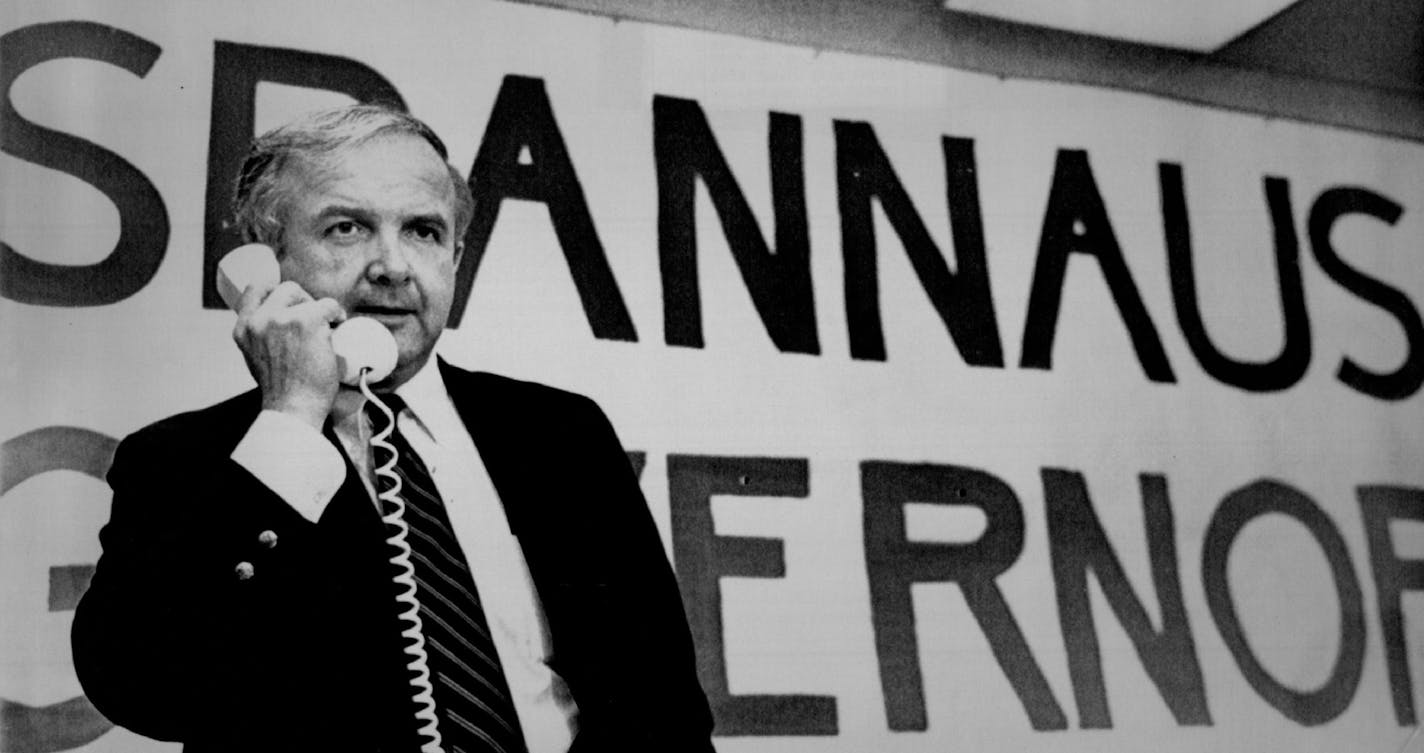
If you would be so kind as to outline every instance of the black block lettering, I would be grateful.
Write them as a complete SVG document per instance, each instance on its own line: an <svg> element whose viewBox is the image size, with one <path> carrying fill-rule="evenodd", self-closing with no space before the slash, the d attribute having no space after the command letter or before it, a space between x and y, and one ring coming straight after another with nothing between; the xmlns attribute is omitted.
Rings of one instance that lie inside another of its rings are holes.
<svg viewBox="0 0 1424 753"><path fill-rule="evenodd" d="M19 159L67 173L95 187L115 205L119 215L119 237L113 250L101 261L86 265L50 264L33 259L0 241L0 295L23 304L66 307L99 306L119 302L140 290L154 277L166 253L170 229L166 207L153 183L127 160L89 141L32 123L19 115L9 97L11 86L22 73L49 60L80 58L109 63L144 78L161 54L161 48L142 38L116 28L90 22L70 21L25 26L0 36L0 142L0 150ZM6 190L21 190L13 184Z"/></svg>
<svg viewBox="0 0 1424 753"><path fill-rule="evenodd" d="M1397 519L1424 523L1424 489L1376 485L1358 487L1357 493L1363 517L1377 592L1378 611L1381 624L1393 704L1398 724L1402 726L1415 726L1417 722L1408 659L1407 633L1404 628L1402 597L1404 591L1424 591L1424 559L1402 559L1395 553L1390 536L1390 524Z"/></svg>
<svg viewBox="0 0 1424 753"><path fill-rule="evenodd" d="M663 285L665 341L670 345L703 348L700 289L698 282L695 207L696 184L699 176L709 192L739 271L769 336L781 352L820 353L810 270L800 117L771 112L768 133L776 240L775 249L768 248L756 220L721 151L700 106L695 101L657 95L654 100L654 150L657 169L659 258Z"/></svg>
<svg viewBox="0 0 1424 753"><path fill-rule="evenodd" d="M869 123L835 120L838 199L841 222L845 299L852 358L885 361L886 355L880 311L872 200L877 200L900 239L917 277L963 358L969 365L1000 367L1004 365L988 276L972 140L946 137L942 140L948 206L958 271L951 271L913 206Z"/></svg>
<svg viewBox="0 0 1424 753"><path fill-rule="evenodd" d="M5 441L0 447L0 496L32 477L58 470L75 471L102 481L110 465L118 441L103 434L75 427L51 426L34 430ZM32 706L0 698L0 749L25 753L68 750L85 745L109 731L113 725L98 712L85 696L76 697L43 706ZM56 593L53 569L49 599L51 612L72 609L82 594L71 590L76 586L87 587L88 566L69 566L61 569L60 592Z"/></svg>
<svg viewBox="0 0 1424 753"><path fill-rule="evenodd" d="M1112 229L1085 152L1078 150L1059 150L1045 215L1026 317L1020 366L1024 368L1050 369L1065 274L1070 253L1081 253L1095 258L1126 326L1137 356L1148 378L1157 382L1174 382L1175 378L1150 317L1138 293Z"/></svg>
<svg viewBox="0 0 1424 753"><path fill-rule="evenodd" d="M459 325L501 207L506 198L545 203L591 330L598 339L637 341L637 334L599 239L582 190L541 79L511 75L503 80L469 178L475 201L475 214L465 237L465 251L457 276L457 290L450 317L451 327ZM527 149L528 161L520 162L520 154Z"/></svg>
<svg viewBox="0 0 1424 753"><path fill-rule="evenodd" d="M1359 392L1386 400L1403 400L1413 395L1424 382L1424 324L1418 311L1405 293L1361 272L1344 261L1331 243L1330 234L1335 222L1347 214L1365 214L1393 226L1402 214L1402 206L1388 198L1364 188L1338 187L1323 192L1312 207L1308 222L1310 239L1315 255L1323 270L1337 283L1356 296L1381 308L1398 320L1404 331L1407 351L1401 365L1392 372L1378 373L1363 368L1348 356L1344 358L1337 372L1338 379Z"/></svg>
<svg viewBox="0 0 1424 753"><path fill-rule="evenodd" d="M995 580L1018 559L1024 544L1024 518L1015 494L1002 480L983 471L956 466L869 461L861 464L865 546L877 656L890 730L897 731L924 731L928 726L910 586L925 582L957 582L992 651L1019 698L1034 730L1062 730L1067 721ZM972 544L946 544L907 541L904 507L909 502L966 505L979 508L988 520L984 534Z"/></svg>
<svg viewBox="0 0 1424 753"><path fill-rule="evenodd" d="M1152 576L1162 620L1162 630L1154 629L1141 601L1137 598L1092 506L1082 474L1074 471L1045 468L1042 472L1058 608L1082 728L1110 728L1112 724L1103 677L1099 646L1088 590L1088 572L1092 571L1148 673L1179 725L1207 725L1211 724L1199 661L1182 597L1175 542L1175 528L1164 476L1144 474L1140 478Z"/></svg>
<svg viewBox="0 0 1424 753"><path fill-rule="evenodd" d="M1270 177L1265 178L1265 192L1274 230L1276 264L1284 322L1284 343L1275 358L1262 362L1239 361L1228 357L1215 347L1206 331L1199 305L1181 166L1162 162L1159 169L1164 227L1173 297L1184 336L1205 371L1219 381L1248 391L1261 392L1284 390L1296 384L1305 374L1311 358L1311 336L1299 259L1299 248L1290 201L1288 182L1284 178Z"/></svg>
<svg viewBox="0 0 1424 753"><path fill-rule="evenodd" d="M714 531L711 507L713 495L770 496L804 498L808 493L808 464L802 459L752 458L670 455L668 461L674 556L683 599L699 654L699 677L716 719L715 735L723 736L836 735L838 728L836 698L826 695L732 695L729 690L723 640L720 577L784 578L785 568L782 542L773 538L717 536Z"/></svg>
<svg viewBox="0 0 1424 753"><path fill-rule="evenodd" d="M1229 493L1212 516L1203 547L1202 576L1210 610L1221 635L1250 685L1261 697L1287 717L1306 727L1328 723L1347 709L1358 686L1362 672L1366 637L1362 596L1343 538L1324 511L1302 492L1277 481L1261 480ZM1227 576L1229 555L1238 533L1250 522L1269 513L1283 514L1303 524L1320 546L1330 566L1341 609L1340 622L1340 649L1328 680L1317 690L1300 691L1287 687L1271 676L1253 653L1239 619Z"/></svg>

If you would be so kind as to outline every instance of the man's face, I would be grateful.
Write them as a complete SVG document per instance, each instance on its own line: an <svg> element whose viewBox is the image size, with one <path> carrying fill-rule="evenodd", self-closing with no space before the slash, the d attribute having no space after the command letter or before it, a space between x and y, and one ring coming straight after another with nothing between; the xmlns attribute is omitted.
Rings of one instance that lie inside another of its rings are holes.
<svg viewBox="0 0 1424 753"><path fill-rule="evenodd" d="M321 158L317 163L304 160L287 168L291 196L281 209L284 230L280 260L283 279L295 281L315 298L332 297L344 307L348 315L373 317L392 333L398 346L398 366L388 382L393 385L403 384L427 361L445 325L453 299L455 274L461 247L455 235L454 215L455 197L447 166L427 141L408 134L376 137L362 144Z"/></svg>

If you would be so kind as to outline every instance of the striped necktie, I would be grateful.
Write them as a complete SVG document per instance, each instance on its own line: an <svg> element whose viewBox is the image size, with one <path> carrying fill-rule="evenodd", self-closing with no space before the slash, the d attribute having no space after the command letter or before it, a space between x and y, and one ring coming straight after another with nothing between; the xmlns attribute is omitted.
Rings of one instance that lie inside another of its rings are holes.
<svg viewBox="0 0 1424 753"><path fill-rule="evenodd" d="M397 450L395 471L401 480L400 497L407 503L405 514L420 615L443 748L448 753L523 753L526 749L511 697L468 564L428 470L398 430L387 439ZM383 430L388 420L374 405L365 407L375 434ZM403 409L405 401L393 394L380 396L397 417ZM371 446L377 467L387 461L385 448ZM383 493L392 483L378 474L375 482Z"/></svg>

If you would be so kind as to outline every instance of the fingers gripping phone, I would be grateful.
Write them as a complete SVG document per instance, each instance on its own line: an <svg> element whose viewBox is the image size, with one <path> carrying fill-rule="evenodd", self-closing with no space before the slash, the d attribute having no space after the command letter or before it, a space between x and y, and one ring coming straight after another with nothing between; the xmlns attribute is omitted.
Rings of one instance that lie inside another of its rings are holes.
<svg viewBox="0 0 1424 753"><path fill-rule="evenodd" d="M363 372L370 383L381 381L394 370L397 360L397 346L391 333L376 320L364 317L354 317L337 326L332 333L332 346L337 356L341 382L349 386L358 386ZM237 248L226 254L219 264L216 279L217 291L230 309L236 310L243 291L251 285L273 287L280 282L280 267L273 250L268 245L252 243Z"/></svg>

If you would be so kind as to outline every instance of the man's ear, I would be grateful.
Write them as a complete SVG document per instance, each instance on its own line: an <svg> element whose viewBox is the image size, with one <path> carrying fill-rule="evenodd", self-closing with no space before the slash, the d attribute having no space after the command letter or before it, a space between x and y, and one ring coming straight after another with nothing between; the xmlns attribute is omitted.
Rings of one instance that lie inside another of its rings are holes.
<svg viewBox="0 0 1424 753"><path fill-rule="evenodd" d="M274 241L266 244L272 249L274 256L278 262L279 268L284 267L285 263L288 259L288 255L284 244L280 237ZM282 279L288 279L285 275L285 269L283 269L284 274Z"/></svg>
<svg viewBox="0 0 1424 753"><path fill-rule="evenodd" d="M260 240L255 237L246 242L257 242L266 245L273 250L274 255L280 260L284 259L287 254L285 239L285 229L279 225L278 230L275 236L264 240Z"/></svg>
<svg viewBox="0 0 1424 753"><path fill-rule="evenodd" d="M463 239L455 243L453 259L453 266L458 268L461 260L465 245Z"/></svg>

